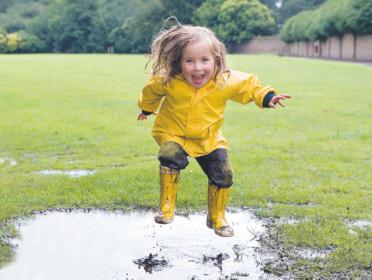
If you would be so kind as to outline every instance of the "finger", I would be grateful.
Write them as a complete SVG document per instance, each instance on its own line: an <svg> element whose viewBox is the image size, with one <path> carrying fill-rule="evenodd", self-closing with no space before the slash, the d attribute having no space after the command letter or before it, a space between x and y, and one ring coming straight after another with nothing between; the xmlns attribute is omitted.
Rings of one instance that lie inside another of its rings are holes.
<svg viewBox="0 0 372 280"><path fill-rule="evenodd" d="M288 98L284 95L281 95L277 96L278 101L280 99L285 100L283 99L287 99Z"/></svg>
<svg viewBox="0 0 372 280"><path fill-rule="evenodd" d="M278 104L279 103L281 107L285 107L284 103L280 100L278 100Z"/></svg>
<svg viewBox="0 0 372 280"><path fill-rule="evenodd" d="M286 94L281 94L280 96L284 97L285 99L290 98L292 97Z"/></svg>
<svg viewBox="0 0 372 280"><path fill-rule="evenodd" d="M275 109L276 107L274 103L272 102L270 102L269 105L270 108Z"/></svg>

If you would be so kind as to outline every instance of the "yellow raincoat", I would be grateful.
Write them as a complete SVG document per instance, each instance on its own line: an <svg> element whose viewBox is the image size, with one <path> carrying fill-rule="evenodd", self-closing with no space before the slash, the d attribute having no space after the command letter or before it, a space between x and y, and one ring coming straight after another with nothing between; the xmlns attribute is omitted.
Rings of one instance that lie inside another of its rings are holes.
<svg viewBox="0 0 372 280"><path fill-rule="evenodd" d="M172 141L177 142L192 157L197 157L206 155L218 148L227 148L227 140L224 138L220 129L223 123L224 117L224 112L227 101L230 100L244 104L254 101L258 107L262 107L265 95L270 92L275 92L271 86L262 87L255 75L234 71L227 73L223 73L216 82L212 79L201 88L195 88L189 84L179 75L172 79L171 82L164 85L161 77L151 77L146 86L144 87L138 103L141 110L152 112L158 111L154 126L152 131L152 135L159 145L165 142Z"/></svg>

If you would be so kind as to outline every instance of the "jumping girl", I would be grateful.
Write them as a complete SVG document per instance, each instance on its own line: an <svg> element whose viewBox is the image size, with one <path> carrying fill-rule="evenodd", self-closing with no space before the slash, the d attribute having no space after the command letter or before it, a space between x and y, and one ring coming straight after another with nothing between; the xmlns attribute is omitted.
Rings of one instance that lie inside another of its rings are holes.
<svg viewBox="0 0 372 280"><path fill-rule="evenodd" d="M156 120L151 134L160 147L158 158L160 162L160 213L155 218L155 222L164 224L172 222L174 218L177 188L180 176L180 171L188 166L188 157L194 157L197 161L208 178L208 205L207 226L214 229L216 234L226 237L233 236L234 232L226 220L225 215L229 188L233 183L233 173L227 151L227 141L222 134L221 129L224 119L225 106L229 100L244 104L254 101L258 107L276 108L276 103L284 107L283 101L291 96L284 94L276 94L274 89L269 86L262 86L255 75L229 70L226 65L226 52L224 44L219 41L211 30L204 27L184 25L177 25L159 33L152 44L150 59L152 66L152 72L149 81L144 87L138 103L139 107L142 111L138 116L137 120L146 120L148 115L156 114Z"/></svg>

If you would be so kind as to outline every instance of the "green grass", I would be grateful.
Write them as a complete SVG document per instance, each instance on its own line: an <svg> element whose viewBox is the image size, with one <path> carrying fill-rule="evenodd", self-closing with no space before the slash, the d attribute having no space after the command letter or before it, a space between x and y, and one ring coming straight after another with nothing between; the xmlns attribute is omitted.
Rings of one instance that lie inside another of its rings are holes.
<svg viewBox="0 0 372 280"><path fill-rule="evenodd" d="M298 223L280 225L281 238L287 248L300 247L319 249L333 248L332 253L324 260L298 260L292 267L308 267L307 273L326 276L340 271L354 277L361 277L360 271L371 271L371 228L355 228L352 232L345 222L362 219L372 221L371 200L371 157L372 67L357 64L270 56L253 56L233 55L228 58L233 69L256 73L264 84L269 84L293 97L285 109L261 110L252 104L248 106L232 103L228 105L223 131L230 143L230 155L235 172L235 183L231 191L230 206L252 206L260 216L297 219ZM146 78L144 56L114 55L0 55L0 159L9 158L16 160L18 164L13 166L7 161L0 164L0 264L10 260L12 253L7 245L7 238L15 234L9 226L9 219L52 208L87 208L126 209L132 207L156 208L158 203L158 177L157 146L150 136L153 119L143 122L136 122L138 111L136 101ZM182 211L206 209L206 179L194 160L183 173L177 206ZM70 170L77 169L97 170L96 174L87 177L73 178L65 176L42 176L34 173L46 169Z"/></svg>

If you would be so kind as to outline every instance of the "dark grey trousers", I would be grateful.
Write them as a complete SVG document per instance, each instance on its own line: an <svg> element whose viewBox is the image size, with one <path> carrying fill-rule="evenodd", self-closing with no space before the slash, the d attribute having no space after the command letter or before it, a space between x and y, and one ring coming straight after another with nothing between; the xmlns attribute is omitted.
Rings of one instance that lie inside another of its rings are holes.
<svg viewBox="0 0 372 280"><path fill-rule="evenodd" d="M208 178L209 182L218 187L225 188L229 188L233 183L233 173L226 149L220 149L213 150L210 154L195 158ZM177 142L166 142L161 145L158 157L161 165L164 166L175 169L184 169L188 164L188 155Z"/></svg>

